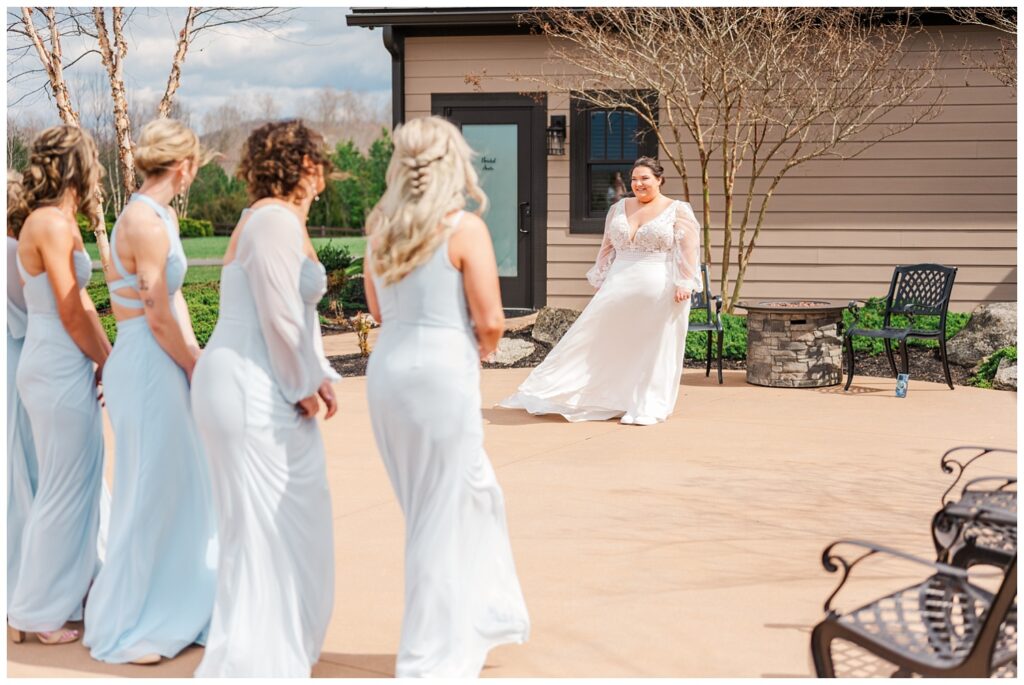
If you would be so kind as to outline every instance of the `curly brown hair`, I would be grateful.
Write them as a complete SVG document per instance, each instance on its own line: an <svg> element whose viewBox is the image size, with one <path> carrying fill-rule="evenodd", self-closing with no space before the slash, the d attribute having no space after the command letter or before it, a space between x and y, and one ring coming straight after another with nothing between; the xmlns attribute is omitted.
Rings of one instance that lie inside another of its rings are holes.
<svg viewBox="0 0 1024 685"><path fill-rule="evenodd" d="M98 158L97 147L89 133L77 127L66 125L59 125L41 131L31 143L28 169L22 174L20 190L8 187L8 230L17 236L30 213L40 207L58 205L68 190L74 190L78 202L77 211L87 216L95 229L97 224L98 204L97 190L103 170Z"/></svg>
<svg viewBox="0 0 1024 685"><path fill-rule="evenodd" d="M299 186L305 159L323 168L325 177L331 174L334 166L327 156L323 136L305 125L302 120L288 120L264 124L252 132L244 144L241 161L235 175L245 182L252 202L267 197L286 198L298 190L297 199L303 198L305 189Z"/></svg>

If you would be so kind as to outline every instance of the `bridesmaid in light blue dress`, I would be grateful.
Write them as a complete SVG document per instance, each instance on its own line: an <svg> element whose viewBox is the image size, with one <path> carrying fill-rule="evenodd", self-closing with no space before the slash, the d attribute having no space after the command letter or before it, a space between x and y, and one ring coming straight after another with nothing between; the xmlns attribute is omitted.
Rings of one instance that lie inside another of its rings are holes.
<svg viewBox="0 0 1024 685"><path fill-rule="evenodd" d="M24 640L27 632L36 633L41 643L52 644L78 640L78 630L62 629L67 621L81 619L84 598L98 569L97 544L104 449L101 413L96 385L111 347L85 288L91 277L91 260L84 250L75 212L93 217L100 168L93 141L85 131L69 126L58 126L42 131L33 142L22 197L15 209L14 230L19 234L17 264L23 282L29 320L16 376L18 390L30 419L38 458L38 487L24 526L18 579L8 605L9 635L15 643Z"/></svg>
<svg viewBox="0 0 1024 685"><path fill-rule="evenodd" d="M308 677L319 656L334 605L334 547L331 499L326 480L324 447L316 416L321 398L327 405L326 419L334 415L337 405L331 383L339 379L324 356L316 306L326 290L326 276L306 231L305 220L311 203L324 186L324 174L330 167L321 137L296 120L262 125L248 138L239 171L255 201L233 232L222 272L219 322L196 368L192 386L193 413L209 458L218 523L219 555L216 600L204 656L195 677Z"/></svg>
<svg viewBox="0 0 1024 685"><path fill-rule="evenodd" d="M367 369L367 396L374 437L405 518L405 605L395 677L477 678L491 649L501 644L526 642L531 624L517 575L507 528L504 495L484 448L480 387L480 360L495 351L504 327L497 266L487 227L479 216L461 211L469 194L485 209L486 201L471 163L471 151L457 128L437 116L410 120L394 132L395 151L387 171L387 190L369 218L365 277L368 306L382 328Z"/></svg>
<svg viewBox="0 0 1024 685"><path fill-rule="evenodd" d="M8 271L7 276L7 529L7 593L8 600L13 596L20 564L20 552L22 532L36 491L38 471L34 444L31 433L31 426L15 384L16 372L21 353L27 326L27 313L23 289L16 263L17 240L9 234L7 240ZM8 185L20 187L20 178L12 180L9 173Z"/></svg>
<svg viewBox="0 0 1024 685"><path fill-rule="evenodd" d="M167 203L193 181L202 161L198 137L178 121L163 119L144 126L135 155L136 167L145 174L145 182L125 207L110 237L111 259L120 279L108 284L119 333L105 369L105 398L116 441L114 489L106 559L91 591L86 609L84 643L101 662L153 664L176 655L185 647L203 639L212 612L215 586L215 531L207 463L191 415L189 381L199 350L181 290L187 267L175 215Z"/></svg>

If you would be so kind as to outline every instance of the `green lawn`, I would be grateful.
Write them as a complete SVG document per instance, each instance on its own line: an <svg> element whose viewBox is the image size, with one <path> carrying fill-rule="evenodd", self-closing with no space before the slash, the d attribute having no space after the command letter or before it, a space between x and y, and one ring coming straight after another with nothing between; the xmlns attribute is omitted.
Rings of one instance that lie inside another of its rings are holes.
<svg viewBox="0 0 1024 685"><path fill-rule="evenodd" d="M201 238L185 238L181 240L187 257L191 259L213 259L222 257L227 249L229 239L226 235ZM332 241L348 248L353 255L362 256L365 250L366 237L336 237L332 238L312 238L314 246L318 248L322 245ZM194 266L189 268L186 277L186 283L217 281L220 277L220 266ZM99 259L98 249L95 243L87 243L86 248L92 259ZM93 273L93 283L102 282L102 276L99 271Z"/></svg>

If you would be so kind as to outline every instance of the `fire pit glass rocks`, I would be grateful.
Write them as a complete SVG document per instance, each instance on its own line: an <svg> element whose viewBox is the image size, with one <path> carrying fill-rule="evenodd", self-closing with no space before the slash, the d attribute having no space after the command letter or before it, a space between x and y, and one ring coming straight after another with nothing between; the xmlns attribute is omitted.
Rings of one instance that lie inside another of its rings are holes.
<svg viewBox="0 0 1024 685"><path fill-rule="evenodd" d="M764 386L804 388L837 385L842 381L842 314L847 305L846 301L802 299L737 303L737 307L747 310L747 383Z"/></svg>

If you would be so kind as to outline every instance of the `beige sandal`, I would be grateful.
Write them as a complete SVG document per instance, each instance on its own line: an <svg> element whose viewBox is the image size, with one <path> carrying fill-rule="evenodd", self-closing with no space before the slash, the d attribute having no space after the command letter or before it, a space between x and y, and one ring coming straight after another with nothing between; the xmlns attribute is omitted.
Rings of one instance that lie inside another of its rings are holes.
<svg viewBox="0 0 1024 685"><path fill-rule="evenodd" d="M154 665L158 663L162 660L162 656L153 652L152 654L148 654L131 661L132 664L141 665Z"/></svg>
<svg viewBox="0 0 1024 685"><path fill-rule="evenodd" d="M69 629L62 629L58 631L40 632L36 633L37 638L43 645L54 645L65 644L77 641L80 636L79 630Z"/></svg>
<svg viewBox="0 0 1024 685"><path fill-rule="evenodd" d="M36 632L35 634L40 643L47 645L55 645L71 643L78 640L80 635L78 630L70 629L61 629L57 631ZM28 633L8 625L8 636L11 641L16 644L24 643Z"/></svg>

